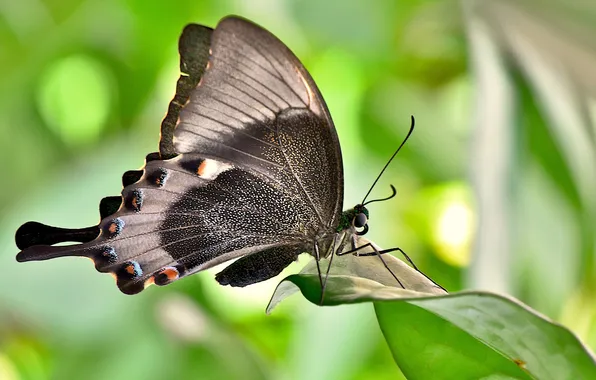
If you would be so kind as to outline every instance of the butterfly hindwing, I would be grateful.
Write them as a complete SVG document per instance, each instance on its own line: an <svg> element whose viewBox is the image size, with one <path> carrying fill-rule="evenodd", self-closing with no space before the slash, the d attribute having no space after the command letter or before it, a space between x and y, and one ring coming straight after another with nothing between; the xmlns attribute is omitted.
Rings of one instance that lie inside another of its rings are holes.
<svg viewBox="0 0 596 380"><path fill-rule="evenodd" d="M242 287L257 282L266 280L277 275L297 258L297 253L301 253L301 245L292 246L288 244L284 246L277 246L240 258L216 275L216 280L222 285L229 285L238 287Z"/></svg>
<svg viewBox="0 0 596 380"><path fill-rule="evenodd" d="M182 155L170 160L158 160L147 163L143 176L137 183L127 186L122 193L122 205L117 212L102 220L97 238L84 244L56 247L32 246L19 253L18 260L47 259L64 256L85 256L94 260L97 271L114 273L119 287L124 293L133 294L143 290L147 283L155 283L155 278L166 269L178 272L169 282L235 258L263 251L273 255L280 251L271 249L283 245L286 266L309 246L305 236L295 232L301 229L300 215L308 211L300 208L300 204L258 177L240 168L191 155Z"/></svg>

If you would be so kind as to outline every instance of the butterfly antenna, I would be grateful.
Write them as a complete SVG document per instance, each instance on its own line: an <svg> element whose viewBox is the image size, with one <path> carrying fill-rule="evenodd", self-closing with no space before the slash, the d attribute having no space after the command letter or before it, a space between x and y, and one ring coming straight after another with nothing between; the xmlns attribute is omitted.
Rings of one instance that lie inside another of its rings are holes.
<svg viewBox="0 0 596 380"><path fill-rule="evenodd" d="M379 199L375 199L362 204L364 206L375 202L379 202L388 200L394 197L397 193L397 192L394 186L390 184L390 186L392 190L392 195L389 196L384 198Z"/></svg>
<svg viewBox="0 0 596 380"><path fill-rule="evenodd" d="M408 139L414 130L415 122L414 116L411 116L411 125L407 135L400 145L385 165L369 189L361 203L364 205L367 198L389 165ZM395 192L394 194L386 199L389 199L395 196ZM391 186L394 192L396 190ZM370 203L374 201L368 202Z"/></svg>

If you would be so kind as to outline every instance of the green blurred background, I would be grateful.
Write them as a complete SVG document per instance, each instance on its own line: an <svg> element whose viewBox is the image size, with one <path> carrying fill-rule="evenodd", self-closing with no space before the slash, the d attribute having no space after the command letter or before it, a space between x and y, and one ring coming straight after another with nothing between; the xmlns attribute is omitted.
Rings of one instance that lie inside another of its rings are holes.
<svg viewBox="0 0 596 380"><path fill-rule="evenodd" d="M330 107L344 153L346 207L358 202L408 130L410 114L416 117L417 129L373 194L384 197L393 183L399 192L395 200L371 206L370 238L384 248L401 246L425 272L449 290L484 289L508 293L570 328L592 347L596 347L595 258L596 133L594 127L596 84L596 6L586 1L415 1L404 1L194 0L145 1L135 0L0 0L0 160L3 172L0 205L0 379L380 379L401 378L383 341L371 305L318 308L296 295L266 317L263 310L279 278L297 271L309 258L291 266L278 278L243 289L218 286L210 270L161 289L153 287L134 298L119 293L110 276L97 274L88 261L75 258L17 265L14 231L29 219L70 228L97 224L99 199L120 192L120 175L126 170L142 166L145 154L157 150L159 126L178 79L177 39L184 25L191 22L213 26L226 14L239 14L269 29L290 47L310 71Z"/></svg>

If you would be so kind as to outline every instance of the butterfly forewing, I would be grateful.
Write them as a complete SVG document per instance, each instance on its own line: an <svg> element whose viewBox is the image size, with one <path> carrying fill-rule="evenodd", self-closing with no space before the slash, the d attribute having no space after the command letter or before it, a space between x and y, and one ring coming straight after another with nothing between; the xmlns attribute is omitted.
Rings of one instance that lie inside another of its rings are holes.
<svg viewBox="0 0 596 380"><path fill-rule="evenodd" d="M103 206L98 238L83 244L67 246L31 246L34 239L24 238L23 250L17 257L19 261L40 260L63 256L87 256L94 260L99 271L115 273L119 288L127 294L137 293L150 283L164 285L185 276L235 258L240 259L216 276L219 283L241 286L264 280L277 274L303 252L311 252L316 239L333 234L341 213L343 198L343 172L338 138L323 100L312 79L295 56L275 37L258 26L237 17L230 17L221 21L215 30L197 26L188 26L181 37L180 46L182 76L178 82L177 93L163 122L159 158L148 159L141 178L136 171L125 177L120 208L114 214L106 215L106 210L114 210L115 200L109 197L109 207ZM68 241L62 234L59 239L48 240ZM44 233L41 229L26 234Z"/></svg>
<svg viewBox="0 0 596 380"><path fill-rule="evenodd" d="M204 73L209 57L209 48L213 29L204 26L193 24L189 24L184 29L179 40L180 67L181 75L177 82L175 95L168 107L168 111L161 124L160 149L160 155L162 159L167 159L176 156L176 152L172 141L175 127L182 107L188 102L192 90L196 87Z"/></svg>
<svg viewBox="0 0 596 380"><path fill-rule="evenodd" d="M223 19L214 32L211 41L211 54L207 68L197 88L191 95L191 101L182 111L174 136L175 149L181 153L197 153L228 162L236 163L259 174L264 179L279 183L281 190L299 195L310 206L319 224L335 224L340 215L343 198L343 171L339 144L336 132L322 98L312 79L295 56L273 35L248 21L234 17Z"/></svg>

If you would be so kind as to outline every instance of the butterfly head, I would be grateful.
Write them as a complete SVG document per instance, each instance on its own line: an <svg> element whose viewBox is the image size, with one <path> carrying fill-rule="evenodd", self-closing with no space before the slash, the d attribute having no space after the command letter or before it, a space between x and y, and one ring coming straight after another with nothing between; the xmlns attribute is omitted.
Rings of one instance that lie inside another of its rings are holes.
<svg viewBox="0 0 596 380"><path fill-rule="evenodd" d="M368 223L369 213L366 207L361 204L357 204L354 208L347 210L342 213L341 219L337 229L338 232L344 230L351 228L361 229L363 230L357 230L357 235L365 235L368 231Z"/></svg>

